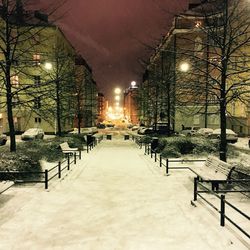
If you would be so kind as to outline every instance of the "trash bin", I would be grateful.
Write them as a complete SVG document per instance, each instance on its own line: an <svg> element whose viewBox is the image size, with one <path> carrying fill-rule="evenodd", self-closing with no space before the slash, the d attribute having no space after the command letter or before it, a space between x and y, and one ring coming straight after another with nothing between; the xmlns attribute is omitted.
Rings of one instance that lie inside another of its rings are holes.
<svg viewBox="0 0 250 250"><path fill-rule="evenodd" d="M111 134L107 134L106 139L108 140L112 140L112 135Z"/></svg>
<svg viewBox="0 0 250 250"><path fill-rule="evenodd" d="M124 140L129 140L129 135L127 134L124 135Z"/></svg>
<svg viewBox="0 0 250 250"><path fill-rule="evenodd" d="M91 134L87 134L87 145L90 145L93 141L93 136Z"/></svg>
<svg viewBox="0 0 250 250"><path fill-rule="evenodd" d="M158 141L159 143L158 137L153 137L151 143L151 150L155 151L158 146Z"/></svg>

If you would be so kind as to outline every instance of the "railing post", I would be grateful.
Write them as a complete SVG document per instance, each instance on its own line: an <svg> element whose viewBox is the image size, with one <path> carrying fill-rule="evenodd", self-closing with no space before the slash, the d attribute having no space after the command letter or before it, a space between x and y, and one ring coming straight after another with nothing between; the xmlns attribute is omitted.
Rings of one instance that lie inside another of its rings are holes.
<svg viewBox="0 0 250 250"><path fill-rule="evenodd" d="M76 152L74 152L74 164L76 164Z"/></svg>
<svg viewBox="0 0 250 250"><path fill-rule="evenodd" d="M220 224L221 226L225 226L225 195L221 195L221 209L220 214L221 212Z"/></svg>
<svg viewBox="0 0 250 250"><path fill-rule="evenodd" d="M61 178L61 162L59 160L58 165L58 178Z"/></svg>
<svg viewBox="0 0 250 250"><path fill-rule="evenodd" d="M81 150L79 148L79 158L81 161Z"/></svg>
<svg viewBox="0 0 250 250"><path fill-rule="evenodd" d="M67 169L70 170L70 154L68 152L67 157Z"/></svg>
<svg viewBox="0 0 250 250"><path fill-rule="evenodd" d="M145 142L145 156L147 153L147 144Z"/></svg>
<svg viewBox="0 0 250 250"><path fill-rule="evenodd" d="M148 156L150 153L150 149L149 144L147 144L148 150Z"/></svg>
<svg viewBox="0 0 250 250"><path fill-rule="evenodd" d="M87 142L87 153L89 153L89 146Z"/></svg>
<svg viewBox="0 0 250 250"><path fill-rule="evenodd" d="M169 161L167 157L166 162L166 174L170 173L169 172Z"/></svg>
<svg viewBox="0 0 250 250"><path fill-rule="evenodd" d="M157 162L157 152L155 152L155 162Z"/></svg>
<svg viewBox="0 0 250 250"><path fill-rule="evenodd" d="M45 189L48 189L48 171L46 168L45 173Z"/></svg>
<svg viewBox="0 0 250 250"><path fill-rule="evenodd" d="M150 153L152 159L153 157L153 153L151 148Z"/></svg>
<svg viewBox="0 0 250 250"><path fill-rule="evenodd" d="M198 200L197 199L197 187L198 181L198 177L194 177L194 201Z"/></svg>
<svg viewBox="0 0 250 250"><path fill-rule="evenodd" d="M160 167L162 167L162 157L160 153Z"/></svg>

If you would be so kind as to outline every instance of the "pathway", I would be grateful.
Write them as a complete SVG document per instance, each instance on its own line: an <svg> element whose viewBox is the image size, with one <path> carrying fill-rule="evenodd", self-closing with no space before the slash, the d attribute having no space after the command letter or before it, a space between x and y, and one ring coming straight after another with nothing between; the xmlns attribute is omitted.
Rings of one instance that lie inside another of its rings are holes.
<svg viewBox="0 0 250 250"><path fill-rule="evenodd" d="M200 250L250 249L248 243L240 237L240 233L228 226L224 228L220 227L218 215L205 208L200 202L197 207L191 206L190 201L192 197L192 175L184 171L176 172L168 176L164 176L164 170L156 167L149 157L143 155L143 150L139 150L133 142L115 139L111 141L104 141L100 144L88 155L84 154L82 160L78 161L77 165L62 181L53 183L48 191L44 190L41 184L33 186L19 186L12 188L0 196L0 249L6 250L11 249L33 249L37 250L42 249L125 250Z"/></svg>

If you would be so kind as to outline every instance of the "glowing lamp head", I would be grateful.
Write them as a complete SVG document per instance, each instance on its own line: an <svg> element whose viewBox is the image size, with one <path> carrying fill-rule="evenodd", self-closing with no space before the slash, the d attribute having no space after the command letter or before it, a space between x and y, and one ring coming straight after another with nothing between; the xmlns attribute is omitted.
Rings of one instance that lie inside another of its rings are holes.
<svg viewBox="0 0 250 250"><path fill-rule="evenodd" d="M50 62L46 62L44 66L46 68L44 69L51 70L52 68L52 64Z"/></svg>
<svg viewBox="0 0 250 250"><path fill-rule="evenodd" d="M117 93L117 95L121 94L121 89L119 88L115 88L115 90L114 91L116 95Z"/></svg>
<svg viewBox="0 0 250 250"><path fill-rule="evenodd" d="M180 65L180 69L182 72L186 72L190 69L190 65L186 62L182 62Z"/></svg>
<svg viewBox="0 0 250 250"><path fill-rule="evenodd" d="M118 94L116 97L115 95L115 100L118 101L120 101L120 96Z"/></svg>
<svg viewBox="0 0 250 250"><path fill-rule="evenodd" d="M135 88L136 84L135 80L134 82L133 80L131 83L132 88Z"/></svg>

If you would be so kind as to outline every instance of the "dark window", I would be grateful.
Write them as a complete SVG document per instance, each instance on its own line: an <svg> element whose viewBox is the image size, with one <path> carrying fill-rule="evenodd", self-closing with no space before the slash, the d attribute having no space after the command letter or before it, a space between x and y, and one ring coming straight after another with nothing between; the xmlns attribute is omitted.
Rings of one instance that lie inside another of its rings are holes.
<svg viewBox="0 0 250 250"><path fill-rule="evenodd" d="M37 76L34 76L34 82L35 86L39 86L41 82L41 77L39 75L35 75Z"/></svg>
<svg viewBox="0 0 250 250"><path fill-rule="evenodd" d="M34 108L37 109L41 108L41 98L40 97L36 97L34 100Z"/></svg>
<svg viewBox="0 0 250 250"><path fill-rule="evenodd" d="M41 118L40 117L36 117L35 119L35 123L41 123Z"/></svg>

